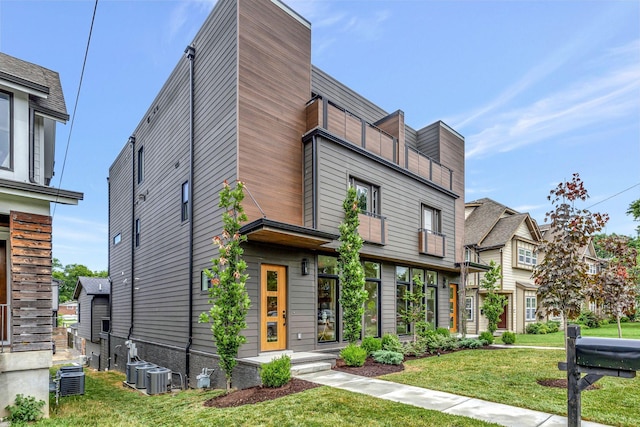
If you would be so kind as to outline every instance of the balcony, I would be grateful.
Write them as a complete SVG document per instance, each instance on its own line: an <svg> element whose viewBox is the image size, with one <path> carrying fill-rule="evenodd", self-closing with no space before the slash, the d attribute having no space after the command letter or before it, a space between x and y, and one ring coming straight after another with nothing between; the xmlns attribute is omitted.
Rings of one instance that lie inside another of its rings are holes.
<svg viewBox="0 0 640 427"><path fill-rule="evenodd" d="M360 223L358 228L358 232L365 242L380 244L382 245L386 244L387 237L387 233L385 221L385 217L368 212L366 213L359 213L358 215Z"/></svg>
<svg viewBox="0 0 640 427"><path fill-rule="evenodd" d="M419 253L439 257L445 257L446 251L446 236L443 234L424 229L420 229L418 233L419 233Z"/></svg>
<svg viewBox="0 0 640 427"><path fill-rule="evenodd" d="M307 131L318 127L326 130L337 137L366 150L448 190L452 190L453 182L453 171L415 149L404 145L404 141L399 142L396 138L375 125L370 123L327 99L320 96L316 96L308 102L306 109Z"/></svg>

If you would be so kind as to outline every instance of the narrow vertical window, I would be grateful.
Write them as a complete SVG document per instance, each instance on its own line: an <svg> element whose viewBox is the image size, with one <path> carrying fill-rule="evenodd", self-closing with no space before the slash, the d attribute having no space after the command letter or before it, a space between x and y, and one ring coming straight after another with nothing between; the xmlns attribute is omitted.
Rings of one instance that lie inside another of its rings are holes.
<svg viewBox="0 0 640 427"><path fill-rule="evenodd" d="M471 322L474 321L473 308L474 308L473 301L473 297L465 297L465 307L466 319Z"/></svg>
<svg viewBox="0 0 640 427"><path fill-rule="evenodd" d="M11 111L11 102L12 98L10 94L2 92L0 92L0 168L9 169L12 167L12 134Z"/></svg>
<svg viewBox="0 0 640 427"><path fill-rule="evenodd" d="M135 220L135 245L137 248L140 244L141 223L141 222L139 218Z"/></svg>
<svg viewBox="0 0 640 427"><path fill-rule="evenodd" d="M187 181L182 184L182 192L181 215L181 221L185 221L189 219L189 182Z"/></svg>
<svg viewBox="0 0 640 427"><path fill-rule="evenodd" d="M138 184L142 183L144 179L144 147L140 147L138 151L137 164L137 178Z"/></svg>

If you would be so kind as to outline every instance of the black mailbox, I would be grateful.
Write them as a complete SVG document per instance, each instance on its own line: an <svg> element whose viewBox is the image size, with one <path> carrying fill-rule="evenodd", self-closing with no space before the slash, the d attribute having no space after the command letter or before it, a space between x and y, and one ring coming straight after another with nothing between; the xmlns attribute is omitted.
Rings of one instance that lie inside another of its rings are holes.
<svg viewBox="0 0 640 427"><path fill-rule="evenodd" d="M579 337L575 340L576 358L577 365L590 367L632 371L640 371L640 340L621 339L611 338Z"/></svg>

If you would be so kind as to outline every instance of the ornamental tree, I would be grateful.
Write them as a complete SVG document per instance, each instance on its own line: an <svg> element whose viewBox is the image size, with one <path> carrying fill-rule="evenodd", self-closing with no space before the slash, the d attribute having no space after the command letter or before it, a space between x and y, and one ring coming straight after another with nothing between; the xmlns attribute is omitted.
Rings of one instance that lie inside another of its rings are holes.
<svg viewBox="0 0 640 427"><path fill-rule="evenodd" d="M426 330L428 326L425 320L426 312L424 300L425 302L424 282L418 275L414 275L413 280L413 288L403 293L402 299L405 304L405 307L399 310L399 316L406 325L413 324L413 343L417 342L418 335Z"/></svg>
<svg viewBox="0 0 640 427"><path fill-rule="evenodd" d="M587 266L583 258L583 251L592 236L603 228L608 218L608 214L592 213L586 209L580 209L575 206L575 202L584 201L589 197L579 174L575 173L570 181L560 183L548 196L554 208L546 214L545 221L550 221L550 238L541 244L538 250L544 254L543 261L534 268L533 275L535 283L539 286L538 291L541 306L549 313L556 315L562 315L565 333L568 319L578 317L584 300L584 292L588 285Z"/></svg>
<svg viewBox="0 0 640 427"><path fill-rule="evenodd" d="M344 339L351 343L356 343L361 336L362 318L364 311L364 304L368 295L365 289L365 278L363 268L360 261L359 252L364 242L358 232L359 220L358 215L360 211L356 189L350 186L343 204L343 208L345 215L344 220L339 227L340 235L339 239L340 245L337 250L339 254L338 262L341 291L340 301L343 311Z"/></svg>
<svg viewBox="0 0 640 427"><path fill-rule="evenodd" d="M616 319L619 338L623 337L620 323L620 319L634 308L638 293L637 284L638 280L637 249L629 247L627 237L613 235L607 237L600 242L605 252L612 255L605 266L596 274L591 292L602 304L604 311Z"/></svg>
<svg viewBox="0 0 640 427"><path fill-rule="evenodd" d="M498 289L497 282L502 278L501 271L501 266L496 264L492 259L489 264L490 270L485 273L480 281L480 287L488 292L483 297L483 302L481 307L488 322L487 330L492 334L497 330L497 326L504 311L507 301L506 296L495 293Z"/></svg>
<svg viewBox="0 0 640 427"><path fill-rule="evenodd" d="M219 365L225 373L227 394L231 391L232 372L237 363L236 359L240 346L246 342L246 338L240 332L246 328L246 318L250 305L250 300L245 287L248 275L244 273L247 267L246 262L242 259L243 251L240 244L246 240L246 236L240 234L241 223L247 220L242 204L244 183L238 181L233 189L225 179L223 188L219 194L220 200L218 206L223 208L223 229L222 234L213 238L213 244L218 247L219 257L212 259L212 268L205 271L210 280L212 286L209 290L209 301L212 305L208 312L201 313L198 321L211 323L211 330L220 360Z"/></svg>

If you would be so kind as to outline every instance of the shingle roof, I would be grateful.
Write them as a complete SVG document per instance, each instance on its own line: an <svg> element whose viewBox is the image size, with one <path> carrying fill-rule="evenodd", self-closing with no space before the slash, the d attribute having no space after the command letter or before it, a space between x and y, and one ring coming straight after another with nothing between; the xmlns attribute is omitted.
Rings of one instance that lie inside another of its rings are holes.
<svg viewBox="0 0 640 427"><path fill-rule="evenodd" d="M86 293L89 295L110 295L110 283L108 278L93 277L79 276L77 284L74 293L74 298L77 299L80 294L81 289L84 288Z"/></svg>
<svg viewBox="0 0 640 427"><path fill-rule="evenodd" d="M67 121L69 117L67 111L59 75L58 73L35 64L27 62L0 52L0 81L3 80L25 87L37 92L40 92L43 96L30 95L30 102L32 107L37 111L44 113L62 121Z"/></svg>
<svg viewBox="0 0 640 427"><path fill-rule="evenodd" d="M508 243L516 232L518 228L526 219L528 215L526 214L519 214L499 219L496 224L487 235L486 238L482 241L480 246L488 247L499 246L497 245L503 246Z"/></svg>
<svg viewBox="0 0 640 427"><path fill-rule="evenodd" d="M487 234L489 233L507 207L487 198L483 198L478 200L466 203L469 205L478 205L470 215L465 219L465 246L480 244Z"/></svg>

